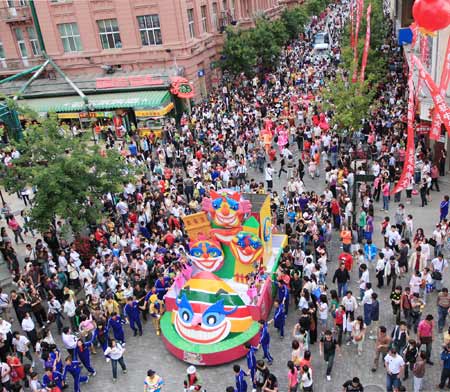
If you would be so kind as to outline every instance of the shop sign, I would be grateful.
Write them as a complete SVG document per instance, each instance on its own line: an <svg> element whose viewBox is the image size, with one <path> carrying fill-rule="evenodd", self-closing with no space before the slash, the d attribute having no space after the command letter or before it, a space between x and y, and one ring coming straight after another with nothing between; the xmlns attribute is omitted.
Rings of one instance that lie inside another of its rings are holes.
<svg viewBox="0 0 450 392"><path fill-rule="evenodd" d="M100 78L96 79L96 89L107 89L116 88L133 87L163 85L166 83L161 79L155 79L150 75L140 75L136 76L121 77L111 78Z"/></svg>
<svg viewBox="0 0 450 392"><path fill-rule="evenodd" d="M427 134L430 132L431 128L431 123L420 122L416 128L416 132L419 134Z"/></svg>
<svg viewBox="0 0 450 392"><path fill-rule="evenodd" d="M161 109L151 110L135 110L135 113L136 117L158 117L163 116L170 112L174 107L174 105L171 101L167 106Z"/></svg>
<svg viewBox="0 0 450 392"><path fill-rule="evenodd" d="M78 118L79 115L79 118L112 118L114 117L114 113L112 112L81 112L78 114L73 113L76 117L64 117L67 118ZM72 113L64 113L62 113L68 115ZM58 118L60 115L61 114L58 114Z"/></svg>
<svg viewBox="0 0 450 392"><path fill-rule="evenodd" d="M171 86L170 90L171 94L183 99L188 98L193 98L195 95L194 87L193 86L186 78L182 77L173 77L172 79Z"/></svg>
<svg viewBox="0 0 450 392"><path fill-rule="evenodd" d="M77 113L58 113L57 116L60 119L75 119L79 118L79 114Z"/></svg>

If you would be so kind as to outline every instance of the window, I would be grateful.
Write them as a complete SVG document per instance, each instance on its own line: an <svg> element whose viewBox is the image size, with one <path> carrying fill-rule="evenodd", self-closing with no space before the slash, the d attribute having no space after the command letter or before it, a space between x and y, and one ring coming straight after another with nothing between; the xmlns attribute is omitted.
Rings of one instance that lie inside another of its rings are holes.
<svg viewBox="0 0 450 392"><path fill-rule="evenodd" d="M82 46L79 32L78 27L76 23L67 23L63 24L58 24L58 28L63 45L64 49L64 52L78 52L82 51Z"/></svg>
<svg viewBox="0 0 450 392"><path fill-rule="evenodd" d="M14 0L7 0L8 9L9 8L14 8L15 4L14 5Z"/></svg>
<svg viewBox="0 0 450 392"><path fill-rule="evenodd" d="M162 45L162 39L160 26L159 15L156 14L152 15L139 16L137 17L141 39L143 46L158 45Z"/></svg>
<svg viewBox="0 0 450 392"><path fill-rule="evenodd" d="M227 0L223 0L222 3L222 7L223 11L226 11L227 9Z"/></svg>
<svg viewBox="0 0 450 392"><path fill-rule="evenodd" d="M212 24L214 29L217 30L218 28L218 7L216 2L212 3Z"/></svg>
<svg viewBox="0 0 450 392"><path fill-rule="evenodd" d="M18 2L18 6L24 7L28 5L27 2L27 0L19 0Z"/></svg>
<svg viewBox="0 0 450 392"><path fill-rule="evenodd" d="M202 5L204 6L201 6L201 16L202 28L204 33L208 32L207 14L207 12L206 5Z"/></svg>
<svg viewBox="0 0 450 392"><path fill-rule="evenodd" d="M97 23L99 28L100 38L102 45L103 49L108 49L121 48L122 46L121 41L117 19L108 19L104 20L98 20Z"/></svg>
<svg viewBox="0 0 450 392"><path fill-rule="evenodd" d="M0 42L0 60L4 60L5 58L5 54L3 44L4 43Z"/></svg>
<svg viewBox="0 0 450 392"><path fill-rule="evenodd" d="M28 56L27 48L25 42L22 29L18 28L14 29L14 30L16 38L20 53L22 58L27 58Z"/></svg>
<svg viewBox="0 0 450 392"><path fill-rule="evenodd" d="M194 15L194 11L192 8L187 10L188 18L188 22L190 37L193 38L195 37L195 30Z"/></svg>
<svg viewBox="0 0 450 392"><path fill-rule="evenodd" d="M42 53L41 52L39 44L34 27L27 27L27 31L29 38L30 43L32 51L34 56L38 56Z"/></svg>

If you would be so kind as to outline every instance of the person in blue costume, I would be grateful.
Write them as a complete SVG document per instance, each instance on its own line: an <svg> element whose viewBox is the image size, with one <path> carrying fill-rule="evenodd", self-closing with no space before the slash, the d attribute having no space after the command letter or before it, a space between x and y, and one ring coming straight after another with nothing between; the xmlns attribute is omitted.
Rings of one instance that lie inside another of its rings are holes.
<svg viewBox="0 0 450 392"><path fill-rule="evenodd" d="M84 366L91 376L95 376L97 371L92 367L91 362L90 353L90 349L96 336L94 333L89 341L83 342L80 338L77 342L74 353L74 360L79 360Z"/></svg>
<svg viewBox="0 0 450 392"><path fill-rule="evenodd" d="M289 300L289 289L285 282L279 279L278 284L278 301L279 303L284 305L284 311L286 315L288 314Z"/></svg>
<svg viewBox="0 0 450 392"><path fill-rule="evenodd" d="M274 327L279 331L280 337L282 340L284 337L284 329L286 316L283 303L279 303L278 301L274 301L274 305L275 311L273 321L274 323Z"/></svg>
<svg viewBox="0 0 450 392"><path fill-rule="evenodd" d="M45 367L45 372L42 379L42 386L45 388L51 384L52 382L58 387L62 390L63 388L63 375L59 372L50 367Z"/></svg>
<svg viewBox="0 0 450 392"><path fill-rule="evenodd" d="M169 279L162 275L156 280L155 285L156 293L158 297L159 300L163 300L165 295L169 289L170 285Z"/></svg>
<svg viewBox="0 0 450 392"><path fill-rule="evenodd" d="M268 360L270 366L273 362L273 358L270 353L269 351L270 339L270 335L268 331L268 325L269 323L263 320L260 320L259 323L261 324L260 331L260 336L259 345L262 346L263 350L264 356L263 358Z"/></svg>
<svg viewBox="0 0 450 392"><path fill-rule="evenodd" d="M124 308L124 312L131 329L133 330L135 337L139 328L139 335L142 336L142 324L140 318L140 311L138 302L136 301L134 297L129 297L126 304Z"/></svg>
<svg viewBox="0 0 450 392"><path fill-rule="evenodd" d="M248 376L241 368L239 365L235 364L233 368L235 375L235 379L236 387L235 392L247 392L247 383L244 377Z"/></svg>
<svg viewBox="0 0 450 392"><path fill-rule="evenodd" d="M97 329L96 327L95 334L97 339L104 353L108 346L108 339L109 331L108 329L105 325L103 321L99 321L97 324Z"/></svg>
<svg viewBox="0 0 450 392"><path fill-rule="evenodd" d="M256 367L256 358L255 353L258 349L257 347L253 346L248 342L243 346L246 348L247 352L246 356L247 364L250 374L253 386L253 389L256 389L255 379Z"/></svg>
<svg viewBox="0 0 450 392"><path fill-rule="evenodd" d="M108 321L107 327L108 331L112 329L113 333L114 339L118 341L123 345L125 345L125 338L124 333L123 326L126 322L115 312L114 311Z"/></svg>
<svg viewBox="0 0 450 392"><path fill-rule="evenodd" d="M81 375L81 369L79 361L72 360L72 356L68 356L65 360L65 364L64 371L62 377L63 380L66 381L67 373L71 374L74 380L74 392L81 392L80 385L82 383L86 383L90 380L88 376Z"/></svg>

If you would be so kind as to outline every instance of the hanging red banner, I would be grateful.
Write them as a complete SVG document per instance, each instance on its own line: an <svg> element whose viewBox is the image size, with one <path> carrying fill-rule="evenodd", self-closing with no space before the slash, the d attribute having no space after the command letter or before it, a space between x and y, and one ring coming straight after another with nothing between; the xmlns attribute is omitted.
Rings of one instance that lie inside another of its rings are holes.
<svg viewBox="0 0 450 392"><path fill-rule="evenodd" d="M350 4L350 33L351 47L353 50L355 42L354 37L354 1L351 1Z"/></svg>
<svg viewBox="0 0 450 392"><path fill-rule="evenodd" d="M353 83L357 81L358 65L358 39L361 20L363 9L364 4L364 0L356 0L356 23L354 45L354 70L352 78Z"/></svg>
<svg viewBox="0 0 450 392"><path fill-rule="evenodd" d="M422 64L425 64L428 57L428 40L427 36L423 35L420 38L420 57ZM422 80L419 73L418 79L417 86L415 93L415 101L416 105L419 101L418 100L421 89Z"/></svg>
<svg viewBox="0 0 450 392"><path fill-rule="evenodd" d="M364 82L365 74L365 70L367 63L368 54L369 50L370 42L371 31L370 26L371 4L367 7L366 22L367 27L366 30L366 34L364 47L363 52L360 77L360 82L362 83Z"/></svg>
<svg viewBox="0 0 450 392"><path fill-rule="evenodd" d="M446 55L444 61L443 68L440 81L440 94L444 97L449 84L450 78L450 39L447 45ZM440 138L442 121L437 111L435 109L433 112L431 129L428 137L432 140L439 140Z"/></svg>
<svg viewBox="0 0 450 392"><path fill-rule="evenodd" d="M445 95L441 94L440 90L434 81L431 76L425 69L423 65L419 59L414 55L412 55L413 63L417 66L419 70L420 76L424 81L430 92L432 98L435 105L434 111L439 114L440 118L450 136L450 109L447 105L445 101Z"/></svg>

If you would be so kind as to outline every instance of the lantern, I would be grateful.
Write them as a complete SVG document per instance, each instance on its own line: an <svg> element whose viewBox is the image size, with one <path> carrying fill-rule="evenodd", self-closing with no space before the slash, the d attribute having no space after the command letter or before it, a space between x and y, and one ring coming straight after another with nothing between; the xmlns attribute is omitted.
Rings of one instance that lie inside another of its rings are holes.
<svg viewBox="0 0 450 392"><path fill-rule="evenodd" d="M446 28L450 23L450 1L446 0L415 0L413 7L413 16L419 28L425 33L431 33Z"/></svg>

